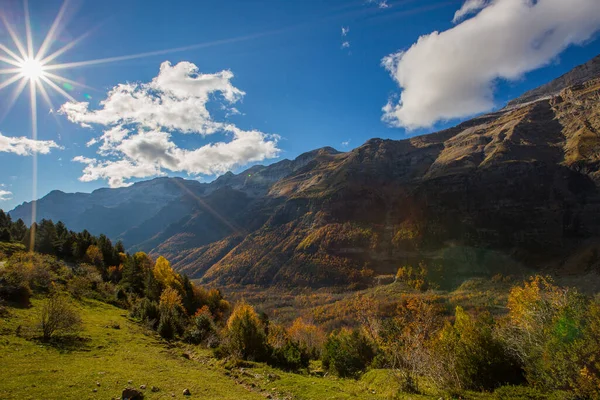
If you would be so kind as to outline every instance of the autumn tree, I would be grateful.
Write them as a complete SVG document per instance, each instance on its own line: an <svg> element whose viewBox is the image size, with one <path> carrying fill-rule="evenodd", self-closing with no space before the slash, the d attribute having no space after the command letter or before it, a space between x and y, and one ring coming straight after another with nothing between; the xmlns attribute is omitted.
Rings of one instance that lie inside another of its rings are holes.
<svg viewBox="0 0 600 400"><path fill-rule="evenodd" d="M177 290L171 288L167 288L162 293L160 297L159 310L160 317L158 327L158 332L164 339L172 339L177 335L183 332L185 313L181 297Z"/></svg>
<svg viewBox="0 0 600 400"><path fill-rule="evenodd" d="M177 290L181 293L183 290L181 282L178 275L172 268L169 261L165 257L159 256L154 265L153 272L155 278L160 284L164 288L172 288Z"/></svg>
<svg viewBox="0 0 600 400"><path fill-rule="evenodd" d="M262 323L253 307L245 302L237 304L227 322L226 331L227 345L226 343L227 352L233 356L244 360L263 361L267 359L268 355L267 339L265 332L265 327Z"/></svg>
<svg viewBox="0 0 600 400"><path fill-rule="evenodd" d="M517 384L522 382L522 373L516 359L510 356L494 333L494 321L490 314L485 312L476 317L471 316L460 307L456 307L454 323L446 321L445 326L432 339L432 362L428 375L442 388L458 390L470 389L485 390L493 389L504 384Z"/></svg>
<svg viewBox="0 0 600 400"><path fill-rule="evenodd" d="M311 356L316 359L320 356L321 350L325 341L325 335L321 328L317 327L316 325L305 322L302 318L297 318L292 324L288 330L289 335L291 339L299 344L306 349Z"/></svg>
<svg viewBox="0 0 600 400"><path fill-rule="evenodd" d="M441 327L443 323L440 306L435 299L423 299L419 297L410 297L398 305L395 317L382 321L378 342L386 358L386 366L392 369L400 383L402 390L408 392L419 392L419 377L430 372L431 358L430 349L428 345L430 339Z"/></svg>
<svg viewBox="0 0 600 400"><path fill-rule="evenodd" d="M506 320L499 331L508 348L521 362L530 384L546 389L573 389L587 381L599 381L599 371L595 356L589 356L599 350L600 333L594 323L595 305L575 290L556 286L548 277L534 276L522 286L516 287L511 290L508 301L509 314Z"/></svg>

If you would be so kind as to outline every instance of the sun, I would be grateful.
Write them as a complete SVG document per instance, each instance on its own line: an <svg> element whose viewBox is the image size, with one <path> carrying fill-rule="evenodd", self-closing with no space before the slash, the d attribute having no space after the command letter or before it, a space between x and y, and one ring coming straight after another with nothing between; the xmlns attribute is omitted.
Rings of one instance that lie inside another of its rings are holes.
<svg viewBox="0 0 600 400"><path fill-rule="evenodd" d="M23 77L28 79L31 81L37 81L45 76L44 65L40 61L33 58L27 58L19 65L20 73Z"/></svg>

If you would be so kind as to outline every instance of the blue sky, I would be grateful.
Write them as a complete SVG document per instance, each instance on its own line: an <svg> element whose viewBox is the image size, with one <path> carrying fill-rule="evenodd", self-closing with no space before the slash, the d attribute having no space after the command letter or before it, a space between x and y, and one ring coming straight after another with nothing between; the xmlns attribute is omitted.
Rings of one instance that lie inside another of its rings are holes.
<svg viewBox="0 0 600 400"><path fill-rule="evenodd" d="M438 130L473 115L503 105L506 101L563 73L600 53L600 41L596 39L600 22L589 11L599 11L597 0L575 0L583 11L569 19L556 0L539 0L533 7L546 7L557 15L540 21L535 12L511 20L513 25L488 28L513 2L524 0L468 1L417 0L359 1L278 0L178 1L72 1L67 3L61 29L49 50L49 54L84 34L88 36L51 62L57 64L116 57L200 44L206 45L169 53L52 71L87 87L72 85L70 100L46 86L55 109L51 112L41 96L37 96L38 140L51 147L44 149L13 140L4 151L0 142L0 194L0 208L8 210L33 197L33 153L37 153L37 198L53 190L89 192L99 187L120 186L162 174L207 180L228 169L238 172L255 163L269 164L325 145L347 151L374 137L401 139ZM119 84L128 84L132 92L162 101L174 96L177 106L188 106L189 93L180 85L204 77L214 78L217 89L192 96L209 128L182 132L180 122L157 124L137 115L124 122L102 110L99 101L107 99L109 91ZM0 90L0 134L9 138L32 137L30 99L27 87L8 111L8 99L18 82ZM30 0L29 5L34 48L38 49L64 2L53 0ZM26 34L23 2L10 0L2 11L24 43ZM103 132L116 128L129 132L102 154L98 154ZM18 53L6 27L0 23L0 43ZM164 74L171 73L173 79L164 84L151 86L165 60ZM511 38L513 34L530 37L533 48L519 48ZM62 104L89 102L83 109L58 112ZM205 147L218 142L229 143L237 138L241 144L218 149ZM117 176L126 165L138 171L136 176ZM11 75L0 75L0 86ZM490 78L490 66L500 65ZM0 62L0 69L14 66ZM217 75L230 70L233 76ZM536 32L545 32L541 42ZM97 143L86 146L94 137ZM387 69L381 62L387 57ZM381 109L390 101L387 111Z"/></svg>

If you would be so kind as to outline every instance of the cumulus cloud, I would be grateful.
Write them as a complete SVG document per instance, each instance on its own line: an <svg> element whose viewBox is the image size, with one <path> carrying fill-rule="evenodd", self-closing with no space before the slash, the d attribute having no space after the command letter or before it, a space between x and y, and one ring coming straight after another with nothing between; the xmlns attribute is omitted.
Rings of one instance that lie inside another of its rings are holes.
<svg viewBox="0 0 600 400"><path fill-rule="evenodd" d="M276 147L280 136L267 134L256 130L249 131L243 130L230 123L215 121L207 108L208 102L218 99L226 102L220 106L228 115L241 114L233 105L246 94L231 84L232 74L229 70L213 74L202 74L193 63L182 62L173 66L168 62L164 62L157 77L148 83L119 84L109 91L105 100L101 101L99 110L91 110L88 103L65 103L60 110L71 121L83 126L95 124L107 127L101 136L87 142L88 147L100 144L96 153L103 158L74 157L73 161L85 164L81 180L87 182L105 178L111 187L130 186L129 179L163 175L168 171L210 175L225 172L237 166L276 157L280 150ZM229 141L212 143L193 149L179 148L173 140L175 133L195 133L206 136L217 132L222 132Z"/></svg>
<svg viewBox="0 0 600 400"><path fill-rule="evenodd" d="M382 59L382 65L387 68L402 90L399 102L390 100L383 110L383 120L392 125L412 129L431 126L438 121L465 117L487 111L494 107L494 82L498 79L513 81L522 77L526 73L546 65L571 44L585 44L600 28L600 2L596 0L496 0L485 3L468 0L455 16L456 21L478 11L476 15L463 21L447 31L435 32L421 37L407 50L392 54Z"/></svg>
<svg viewBox="0 0 600 400"><path fill-rule="evenodd" d="M341 36L343 37L347 36L348 32L349 34L350 28L348 27L342 27L341 30Z"/></svg>
<svg viewBox="0 0 600 400"><path fill-rule="evenodd" d="M7 201L12 199L12 192L5 190L0 190L0 201Z"/></svg>
<svg viewBox="0 0 600 400"><path fill-rule="evenodd" d="M36 140L25 137L11 137L5 136L0 132L0 152L8 152L23 156L28 156L35 153L44 154L48 154L52 148L63 149L57 143L51 140L43 141L45 140Z"/></svg>
<svg viewBox="0 0 600 400"><path fill-rule="evenodd" d="M341 46L343 48L341 49L348 48L350 47L350 43L348 41L344 41Z"/></svg>
<svg viewBox="0 0 600 400"><path fill-rule="evenodd" d="M234 75L231 71L224 71L214 74L201 74L193 63L181 62L173 66L168 62L162 62L158 76L148 83L132 83L120 84L109 91L106 99L100 102L101 109L90 110L88 102L68 102L59 108L59 113L66 115L70 121L88 128L91 124L110 125L126 125L131 124L152 129L163 129L188 133L196 132L209 135L220 129L220 124L212 120L206 106L212 96L220 95L226 102L233 103L241 99L245 93L233 86L230 82Z"/></svg>

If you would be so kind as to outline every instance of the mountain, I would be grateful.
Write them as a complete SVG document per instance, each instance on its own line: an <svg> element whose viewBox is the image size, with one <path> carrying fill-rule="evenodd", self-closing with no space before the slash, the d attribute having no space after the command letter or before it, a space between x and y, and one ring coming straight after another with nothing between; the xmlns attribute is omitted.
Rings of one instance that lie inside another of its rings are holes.
<svg viewBox="0 0 600 400"><path fill-rule="evenodd" d="M345 154L327 147L267 166L255 166L237 175L227 173L208 185L178 178L159 178L120 189L100 189L90 194L53 192L38 201L38 217L64 221L71 229L85 229L124 241L128 249L166 255L177 269L208 283L312 286L335 285L360 285L377 275L394 273L399 266L424 262L449 285L466 276L490 276L498 272L508 273L525 268L556 268L569 273L600 270L600 60L598 56L590 62L508 104L504 109L466 121L455 127L427 135L401 140L373 139ZM14 218L31 216L31 203L25 203L9 213Z"/></svg>

